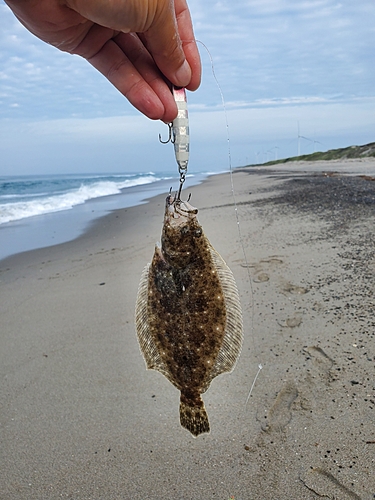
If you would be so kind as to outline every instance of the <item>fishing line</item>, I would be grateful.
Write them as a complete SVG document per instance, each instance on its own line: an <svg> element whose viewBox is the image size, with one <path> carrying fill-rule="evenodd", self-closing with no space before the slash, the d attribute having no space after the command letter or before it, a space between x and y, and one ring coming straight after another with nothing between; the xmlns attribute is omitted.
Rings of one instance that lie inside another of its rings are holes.
<svg viewBox="0 0 375 500"><path fill-rule="evenodd" d="M231 151L229 127L228 117L226 105L223 93L215 72L213 58L207 46L201 40L195 40L196 42L201 44L206 50L210 60L212 73L220 94L225 117L228 154L228 162L230 175L231 189L239 238L240 243L242 250L245 266L250 287L252 300L251 304L252 314L252 340L255 358L258 358L255 340L254 337L254 292L246 253L241 228L238 211L238 208L235 193L233 176L233 172ZM263 367L262 363L259 362L258 369L253 381L245 403L245 409L253 391L258 377Z"/></svg>

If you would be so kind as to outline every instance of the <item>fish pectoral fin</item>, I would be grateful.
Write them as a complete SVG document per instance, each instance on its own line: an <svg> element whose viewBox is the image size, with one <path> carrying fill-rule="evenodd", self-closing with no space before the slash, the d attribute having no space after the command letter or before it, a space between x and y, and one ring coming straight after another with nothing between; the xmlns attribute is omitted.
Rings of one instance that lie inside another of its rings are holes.
<svg viewBox="0 0 375 500"><path fill-rule="evenodd" d="M203 433L210 433L210 428L208 416L203 402L199 394L194 400L187 399L182 393L181 395L180 406L180 422L181 426L188 430L194 437L196 437Z"/></svg>

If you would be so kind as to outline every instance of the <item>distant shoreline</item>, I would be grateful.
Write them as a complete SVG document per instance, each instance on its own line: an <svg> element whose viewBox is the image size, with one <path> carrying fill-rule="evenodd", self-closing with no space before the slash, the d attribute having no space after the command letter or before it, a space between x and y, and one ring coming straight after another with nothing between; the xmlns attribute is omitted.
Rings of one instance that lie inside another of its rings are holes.
<svg viewBox="0 0 375 500"><path fill-rule="evenodd" d="M336 161L334 160L344 161L349 160L360 161L367 158L371 159L375 159L375 141L364 145L358 146L353 145L348 147L343 148L333 149L323 152L320 151L308 154L268 161L263 164L268 166L289 163L305 161L311 162L326 161ZM257 164L248 166L259 166Z"/></svg>
<svg viewBox="0 0 375 500"><path fill-rule="evenodd" d="M339 173L347 175L375 175L375 157L365 157L358 159L343 159L321 160L310 161L308 160L298 160L271 162L260 164L236 167L236 170L250 171L255 170L259 171L263 169L269 171L284 171L299 172L304 171L311 172L315 171L320 172L328 171L327 172L337 171Z"/></svg>

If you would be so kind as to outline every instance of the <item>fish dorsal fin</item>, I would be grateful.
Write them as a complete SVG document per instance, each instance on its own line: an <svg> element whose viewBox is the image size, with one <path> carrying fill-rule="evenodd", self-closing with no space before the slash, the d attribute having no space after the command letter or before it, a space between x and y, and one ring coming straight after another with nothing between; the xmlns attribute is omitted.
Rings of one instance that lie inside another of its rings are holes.
<svg viewBox="0 0 375 500"><path fill-rule="evenodd" d="M140 349L145 361L147 369L153 369L160 372L173 383L173 380L171 380L169 371L166 366L161 357L159 351L151 334L149 326L148 313L149 278L150 264L147 264L143 270L138 290L137 298L136 302L135 319L136 328Z"/></svg>
<svg viewBox="0 0 375 500"><path fill-rule="evenodd" d="M205 390L207 390L210 383L215 377L222 373L231 372L234 368L240 354L243 340L243 324L241 307L238 290L232 272L218 252L210 245L210 251L212 260L216 268L224 294L227 314L225 331L223 341L210 374Z"/></svg>

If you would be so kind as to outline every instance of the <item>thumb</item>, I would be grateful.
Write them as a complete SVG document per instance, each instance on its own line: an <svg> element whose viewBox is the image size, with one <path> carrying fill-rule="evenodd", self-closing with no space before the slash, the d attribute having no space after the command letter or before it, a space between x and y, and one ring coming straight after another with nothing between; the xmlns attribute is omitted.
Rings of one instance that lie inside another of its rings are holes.
<svg viewBox="0 0 375 500"><path fill-rule="evenodd" d="M165 2L159 2L159 5L164 4L160 13L156 14L154 21L149 29L143 35L145 39L148 49L160 70L171 83L177 86L185 87L189 85L192 77L192 70L185 56L178 28L182 28L182 32L190 32L190 36L193 36L189 11L185 2L176 2L176 4L180 3L181 11L180 13L175 13L174 1L170 0ZM182 27L177 24L176 14L182 19Z"/></svg>

